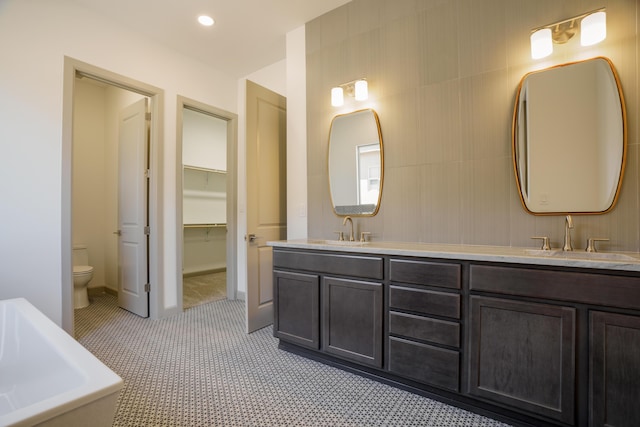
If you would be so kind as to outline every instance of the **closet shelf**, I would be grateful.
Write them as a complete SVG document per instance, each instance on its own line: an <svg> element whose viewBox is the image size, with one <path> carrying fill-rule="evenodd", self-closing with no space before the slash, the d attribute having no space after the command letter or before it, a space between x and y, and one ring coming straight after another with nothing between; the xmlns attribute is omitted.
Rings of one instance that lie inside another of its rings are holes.
<svg viewBox="0 0 640 427"><path fill-rule="evenodd" d="M183 227L186 228L226 228L226 224L224 223L215 223L213 224L184 224Z"/></svg>
<svg viewBox="0 0 640 427"><path fill-rule="evenodd" d="M189 170L200 171L214 173L221 174L225 174L228 172L224 170L213 169L196 166L183 165L183 168Z"/></svg>
<svg viewBox="0 0 640 427"><path fill-rule="evenodd" d="M201 190L195 190L185 189L183 192L183 197L188 198L214 199L226 199L226 192L220 192Z"/></svg>

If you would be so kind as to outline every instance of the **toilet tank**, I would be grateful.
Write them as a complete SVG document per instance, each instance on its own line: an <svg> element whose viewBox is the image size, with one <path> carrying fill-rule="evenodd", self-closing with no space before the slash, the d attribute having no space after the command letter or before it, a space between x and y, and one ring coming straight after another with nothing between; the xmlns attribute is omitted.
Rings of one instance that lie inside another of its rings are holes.
<svg viewBox="0 0 640 427"><path fill-rule="evenodd" d="M73 266L79 266L83 265L86 266L90 265L88 257L88 248L84 245L74 245L73 250Z"/></svg>

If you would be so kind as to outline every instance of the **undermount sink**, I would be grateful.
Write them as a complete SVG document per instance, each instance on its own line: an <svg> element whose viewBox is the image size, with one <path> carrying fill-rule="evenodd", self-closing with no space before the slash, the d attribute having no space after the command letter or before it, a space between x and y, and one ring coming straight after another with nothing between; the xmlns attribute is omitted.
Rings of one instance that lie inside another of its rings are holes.
<svg viewBox="0 0 640 427"><path fill-rule="evenodd" d="M313 239L309 239L307 243L316 244L326 245L345 246L361 246L366 245L370 242L351 241L343 240L345 241L335 240Z"/></svg>
<svg viewBox="0 0 640 427"><path fill-rule="evenodd" d="M534 256L558 258L583 259L592 260L615 261L629 261L640 262L640 254L636 256L618 253L597 252L575 251L564 251L559 249L553 250L531 249L526 249L524 254Z"/></svg>

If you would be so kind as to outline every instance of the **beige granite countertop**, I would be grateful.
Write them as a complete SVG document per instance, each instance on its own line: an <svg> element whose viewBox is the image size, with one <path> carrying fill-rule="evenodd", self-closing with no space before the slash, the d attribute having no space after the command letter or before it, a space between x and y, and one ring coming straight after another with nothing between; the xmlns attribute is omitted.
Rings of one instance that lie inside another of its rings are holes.
<svg viewBox="0 0 640 427"><path fill-rule="evenodd" d="M481 261L580 268L631 271L640 272L640 253L623 252L615 253L606 252L588 253L583 250L577 250L570 252L564 252L557 249L550 251L543 251L531 248L473 245L432 244L401 242L343 242L335 240L315 239L308 239L271 241L266 244L273 247L321 250L371 254L435 258L474 261Z"/></svg>

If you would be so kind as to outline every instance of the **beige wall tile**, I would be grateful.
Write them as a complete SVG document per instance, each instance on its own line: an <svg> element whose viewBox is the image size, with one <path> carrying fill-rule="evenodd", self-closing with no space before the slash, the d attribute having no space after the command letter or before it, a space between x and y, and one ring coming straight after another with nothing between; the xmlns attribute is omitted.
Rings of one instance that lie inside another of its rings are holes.
<svg viewBox="0 0 640 427"><path fill-rule="evenodd" d="M418 166L406 166L398 168L390 168L385 171L384 204L384 239L394 241L415 241L423 232L423 216L419 208L421 199L424 192L420 186L420 175Z"/></svg>
<svg viewBox="0 0 640 427"><path fill-rule="evenodd" d="M629 152L625 178L618 205L610 213L575 217L574 246L581 250L589 236L611 238L602 250L640 250L639 75L640 40L638 6L634 0L535 0L404 0L392 3L386 0L356 0L307 24L307 85L309 204L309 236L331 238L335 229L343 226L330 207L326 171L326 145L332 116L361 108L374 108L380 117L385 152L385 179L380 211L376 217L356 218L357 229L373 232L374 239L536 247L530 236L549 235L555 248L561 246L564 233L564 215L534 216L523 210L515 183L511 154L511 130L515 95L522 75L537 69L599 55L611 58L619 73L626 98ZM573 40L562 46L556 45L552 56L537 62L530 58L529 36L532 29L603 6L607 7L609 37L602 43L586 50ZM359 104L350 99L342 109L329 106L330 87L362 76L369 80L370 101Z"/></svg>
<svg viewBox="0 0 640 427"><path fill-rule="evenodd" d="M639 163L640 148L637 144L628 146L627 155L627 161L621 190L617 204L611 212L607 214L593 217L592 221L600 223L608 222L609 226L608 230L611 234L602 236L610 238L609 247L613 250L625 250L640 251L640 238L639 199L640 190L639 179L640 161ZM589 233L593 232L589 229Z"/></svg>
<svg viewBox="0 0 640 427"><path fill-rule="evenodd" d="M418 90L420 95L418 109L418 133L417 137L419 142L418 158L421 163L425 164L460 161L462 157L461 151L462 143L461 129L463 121L461 115L461 88L459 80L451 80L422 87Z"/></svg>
<svg viewBox="0 0 640 427"><path fill-rule="evenodd" d="M380 16L384 18L387 21L392 21L399 18L402 19L409 15L414 15L417 8L417 4L425 2L422 0L396 0L392 1L384 0L377 0L380 10ZM364 2L368 4L372 2L365 0Z"/></svg>
<svg viewBox="0 0 640 427"><path fill-rule="evenodd" d="M397 19L380 30L380 77L384 83L381 89L381 96L387 97L413 89L419 84L420 74L421 69L419 65L420 58L419 53L419 42L421 38L418 31L418 17L413 14L401 19ZM363 70L364 74L368 70Z"/></svg>
<svg viewBox="0 0 640 427"><path fill-rule="evenodd" d="M465 161L461 163L461 194L462 198L461 207L462 229L462 244L509 245L510 226L509 219L509 181L511 177L511 159L507 157L493 159Z"/></svg>
<svg viewBox="0 0 640 427"><path fill-rule="evenodd" d="M339 43L348 38L350 25L349 24L349 15L346 7L341 7L328 12L317 19L320 21L320 35L321 39L320 44L323 48L329 47Z"/></svg>
<svg viewBox="0 0 640 427"><path fill-rule="evenodd" d="M354 0L341 8L348 12L348 32L350 36L352 36L378 29L381 25L381 21L382 19L386 20L388 18L381 16L381 6L383 2L379 0Z"/></svg>
<svg viewBox="0 0 640 427"><path fill-rule="evenodd" d="M419 124L423 118L418 107L417 93L408 91L397 95L384 98L375 109L379 117L380 121L383 143L385 167L390 168L419 164L419 146L423 140L418 138Z"/></svg>
<svg viewBox="0 0 640 427"><path fill-rule="evenodd" d="M459 0L457 9L460 71L460 77L472 76L497 69L501 69L507 67L507 60L506 6L509 0L486 0L482 1L472 0Z"/></svg>
<svg viewBox="0 0 640 427"><path fill-rule="evenodd" d="M420 171L420 184L416 189L421 191L421 199L422 226L425 231L421 237L423 242L438 243L458 243L462 241L461 207L462 201L460 184L461 174L460 170L462 166L461 162L446 162L421 166Z"/></svg>
<svg viewBox="0 0 640 427"><path fill-rule="evenodd" d="M508 84L508 74L506 68L495 71L481 74L461 79L461 120L462 130L463 160L489 159L511 155L511 131L513 106L512 89Z"/></svg>
<svg viewBox="0 0 640 427"><path fill-rule="evenodd" d="M443 3L423 11L419 15L419 36L420 84L424 85L458 78L460 74L459 66L458 17L456 13L456 1Z"/></svg>

